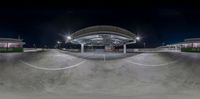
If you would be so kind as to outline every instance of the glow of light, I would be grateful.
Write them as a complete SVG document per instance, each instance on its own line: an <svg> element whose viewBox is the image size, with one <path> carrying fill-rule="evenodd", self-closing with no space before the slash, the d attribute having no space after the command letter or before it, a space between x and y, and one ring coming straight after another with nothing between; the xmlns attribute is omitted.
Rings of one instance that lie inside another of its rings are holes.
<svg viewBox="0 0 200 99"><path fill-rule="evenodd" d="M61 44L61 42L59 41L57 41L57 44Z"/></svg>
<svg viewBox="0 0 200 99"><path fill-rule="evenodd" d="M136 37L136 40L140 40L140 37Z"/></svg>
<svg viewBox="0 0 200 99"><path fill-rule="evenodd" d="M67 36L67 40L71 40L73 38L71 36Z"/></svg>
<svg viewBox="0 0 200 99"><path fill-rule="evenodd" d="M193 48L198 48L199 47L199 43L193 43Z"/></svg>

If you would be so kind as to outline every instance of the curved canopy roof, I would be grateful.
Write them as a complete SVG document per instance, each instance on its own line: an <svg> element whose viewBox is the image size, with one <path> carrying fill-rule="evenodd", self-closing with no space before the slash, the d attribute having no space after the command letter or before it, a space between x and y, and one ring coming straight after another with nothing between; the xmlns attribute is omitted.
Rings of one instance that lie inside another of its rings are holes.
<svg viewBox="0 0 200 99"><path fill-rule="evenodd" d="M129 38L135 38L136 36L135 34L125 29L119 27L107 25L99 25L97 26L93 26L84 28L78 31L77 31L74 33L72 35L73 38L76 38L89 35L103 33L109 34L113 34L126 37Z"/></svg>
<svg viewBox="0 0 200 99"><path fill-rule="evenodd" d="M93 26L85 28L82 29L76 32L71 35L73 39L71 42L74 43L82 43L90 45L98 46L107 45L112 45L116 46L117 45L121 45L128 42L134 42L136 37L137 36L133 33L125 29L119 27L106 25L99 25L97 26Z"/></svg>

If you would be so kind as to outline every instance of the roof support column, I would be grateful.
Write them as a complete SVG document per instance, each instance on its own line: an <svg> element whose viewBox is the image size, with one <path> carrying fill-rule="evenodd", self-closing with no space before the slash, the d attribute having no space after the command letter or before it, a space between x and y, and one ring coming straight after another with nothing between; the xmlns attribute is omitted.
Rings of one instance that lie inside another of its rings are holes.
<svg viewBox="0 0 200 99"><path fill-rule="evenodd" d="M81 53L84 53L84 44L81 44Z"/></svg>
<svg viewBox="0 0 200 99"><path fill-rule="evenodd" d="M124 44L123 47L123 53L126 54L126 44Z"/></svg>
<svg viewBox="0 0 200 99"><path fill-rule="evenodd" d="M8 47L9 49L8 41L6 44L6 49L8 53Z"/></svg>

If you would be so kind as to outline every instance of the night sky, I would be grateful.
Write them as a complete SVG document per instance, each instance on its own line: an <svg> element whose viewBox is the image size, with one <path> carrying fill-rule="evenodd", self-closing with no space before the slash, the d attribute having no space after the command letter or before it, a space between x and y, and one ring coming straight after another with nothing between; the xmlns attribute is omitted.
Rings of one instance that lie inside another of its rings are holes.
<svg viewBox="0 0 200 99"><path fill-rule="evenodd" d="M142 45L144 41L147 47L154 47L159 46L163 43L167 44L180 42L184 40L185 38L200 37L200 9L189 6L175 6L177 5L169 6L154 6L150 5L146 6L121 6L111 6L107 7L99 6L78 6L81 4L74 6L75 5L61 7L57 5L53 7L48 5L43 5L39 7L33 5L29 2L30 7L25 4L23 4L27 6L21 7L16 6L10 7L0 7L0 38L8 37L11 38L17 38L19 34L21 38L23 38L26 43L25 47L32 47L34 43L39 47L43 47L45 44L49 47L53 47L57 40L63 40L61 35L72 33L82 28L94 25L112 25L121 27L126 29L141 36L143 40L137 45Z"/></svg>

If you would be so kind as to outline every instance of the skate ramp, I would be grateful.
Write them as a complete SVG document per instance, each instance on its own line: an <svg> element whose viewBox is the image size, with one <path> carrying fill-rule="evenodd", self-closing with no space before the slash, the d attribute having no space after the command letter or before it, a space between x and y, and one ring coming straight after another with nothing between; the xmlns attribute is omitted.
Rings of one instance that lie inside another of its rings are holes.
<svg viewBox="0 0 200 99"><path fill-rule="evenodd" d="M50 51L31 53L19 53L1 54L0 63L0 98L5 99L67 99L65 98L74 99L135 99L186 99L190 98L194 99L198 99L200 90L200 79L199 72L200 68L199 66L200 54L192 53L141 53L127 58L103 61L104 60L88 60L70 55L65 53L62 53L56 50L48 50ZM28 65L26 63L43 67L48 68L61 68L80 63L80 62L84 61L85 62L74 67L60 70L47 70L35 68ZM163 63L165 65L158 66Z"/></svg>

